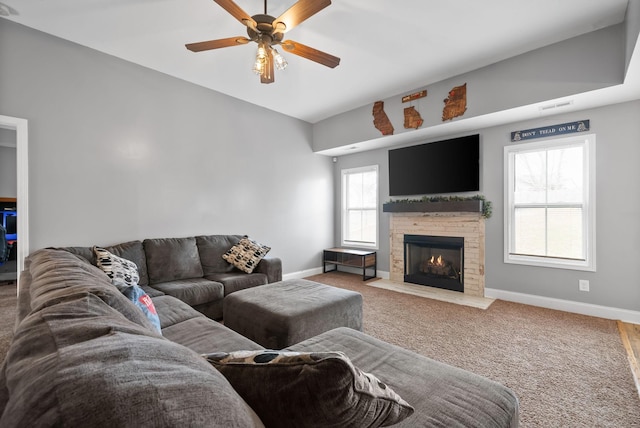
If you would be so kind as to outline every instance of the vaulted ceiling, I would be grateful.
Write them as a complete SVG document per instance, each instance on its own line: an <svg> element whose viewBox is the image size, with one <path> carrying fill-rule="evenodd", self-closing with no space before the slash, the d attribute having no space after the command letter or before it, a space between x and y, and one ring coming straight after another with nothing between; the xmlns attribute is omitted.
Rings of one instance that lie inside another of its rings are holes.
<svg viewBox="0 0 640 428"><path fill-rule="evenodd" d="M421 0L338 0L287 33L286 37L341 58L340 66L333 69L285 52L290 67L283 71L276 71L274 84L264 85L251 70L256 50L255 43L193 54L184 47L186 43L237 36L246 36L246 28L212 0L199 0L1 0L0 15L27 26L272 110L313 123L343 112L497 62L537 48L623 22L629 0L455 0L438 2ZM293 4L295 0L270 0L267 13L277 17ZM235 0L250 15L263 13L264 2L255 0Z"/></svg>

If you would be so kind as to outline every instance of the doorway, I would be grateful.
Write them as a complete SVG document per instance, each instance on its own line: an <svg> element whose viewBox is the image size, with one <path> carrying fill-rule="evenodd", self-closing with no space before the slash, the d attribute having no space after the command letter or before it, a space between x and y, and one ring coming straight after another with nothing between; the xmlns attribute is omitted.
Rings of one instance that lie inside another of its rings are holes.
<svg viewBox="0 0 640 428"><path fill-rule="evenodd" d="M17 274L17 290L19 295L20 289L19 273L24 269L24 261L29 252L29 238L28 183L28 123L26 119L0 115L0 128L8 134L14 135L11 131L15 131L16 161L16 210L18 218L17 225L17 240L19 240L19 244L15 250L15 254Z"/></svg>

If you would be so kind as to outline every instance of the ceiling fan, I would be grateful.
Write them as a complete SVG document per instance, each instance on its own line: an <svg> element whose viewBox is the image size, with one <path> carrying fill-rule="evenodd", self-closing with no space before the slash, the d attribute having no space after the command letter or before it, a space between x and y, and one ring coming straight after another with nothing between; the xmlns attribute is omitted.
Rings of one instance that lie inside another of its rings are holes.
<svg viewBox="0 0 640 428"><path fill-rule="evenodd" d="M184 46L191 51L197 52L227 47L243 45L253 41L259 45L253 70L260 75L261 83L274 83L274 66L281 70L287 66L287 62L274 47L280 44L285 51L313 61L334 69L340 63L340 58L291 40L283 40L285 33L331 4L331 0L300 0L294 4L280 16L276 18L267 14L267 0L264 1L264 14L249 15L231 0L213 0L240 22L247 27L248 37L239 36L187 44Z"/></svg>

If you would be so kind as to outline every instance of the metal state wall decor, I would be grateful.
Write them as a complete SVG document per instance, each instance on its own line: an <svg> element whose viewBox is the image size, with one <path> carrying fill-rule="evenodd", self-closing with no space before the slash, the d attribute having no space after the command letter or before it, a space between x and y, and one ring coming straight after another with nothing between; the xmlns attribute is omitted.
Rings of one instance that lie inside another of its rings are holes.
<svg viewBox="0 0 640 428"><path fill-rule="evenodd" d="M374 118L373 122L375 127L384 135L393 135L394 129L388 117L384 111L384 101L376 101L374 104L372 113Z"/></svg>
<svg viewBox="0 0 640 428"><path fill-rule="evenodd" d="M422 126L424 122L419 113L414 106L409 106L404 109L404 129L416 129ZM402 97L402 103L410 102L427 96L427 91L423 90L418 92L408 95Z"/></svg>
<svg viewBox="0 0 640 428"><path fill-rule="evenodd" d="M443 101L445 105L442 116L442 121L450 120L456 117L461 116L465 113L467 107L466 98L466 82L463 85L452 88L448 94L448 98L444 99Z"/></svg>

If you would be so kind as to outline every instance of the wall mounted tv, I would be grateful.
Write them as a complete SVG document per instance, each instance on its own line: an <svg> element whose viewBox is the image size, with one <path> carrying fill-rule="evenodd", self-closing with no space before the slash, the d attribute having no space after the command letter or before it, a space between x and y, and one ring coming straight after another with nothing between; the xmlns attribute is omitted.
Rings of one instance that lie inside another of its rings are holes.
<svg viewBox="0 0 640 428"><path fill-rule="evenodd" d="M402 196L479 191L479 134L462 137L397 149L389 150L389 196Z"/></svg>

